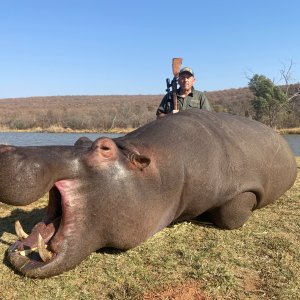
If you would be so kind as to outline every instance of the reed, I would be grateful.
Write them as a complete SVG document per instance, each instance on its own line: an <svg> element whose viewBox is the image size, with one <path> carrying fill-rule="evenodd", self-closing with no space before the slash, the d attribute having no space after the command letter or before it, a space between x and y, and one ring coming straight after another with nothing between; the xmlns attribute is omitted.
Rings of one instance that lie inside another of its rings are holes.
<svg viewBox="0 0 300 300"><path fill-rule="evenodd" d="M286 128L280 129L277 131L281 134L300 134L300 127L296 127L298 128Z"/></svg>

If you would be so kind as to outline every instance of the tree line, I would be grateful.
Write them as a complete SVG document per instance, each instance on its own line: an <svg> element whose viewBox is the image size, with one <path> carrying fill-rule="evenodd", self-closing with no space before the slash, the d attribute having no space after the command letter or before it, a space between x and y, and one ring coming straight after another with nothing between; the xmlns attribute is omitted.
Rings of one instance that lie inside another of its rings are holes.
<svg viewBox="0 0 300 300"><path fill-rule="evenodd" d="M156 119L155 113L163 95L113 95L109 96L64 96L0 99L0 128L9 130L38 128L42 130L47 130L52 127L67 128L74 130L103 131L136 128ZM249 87L206 92L209 99L216 111L245 116L262 122L274 128L283 128L300 127L300 84L287 84L280 86L276 85L273 81L263 75L254 74L249 80Z"/></svg>
<svg viewBox="0 0 300 300"><path fill-rule="evenodd" d="M297 115L296 105L296 101L299 101L300 88L299 87L290 94L291 88L290 86L281 87L274 84L270 79L263 75L255 74L251 79L249 83L249 89L253 92L254 98L251 102L252 107L254 112L254 119L261 122L265 123L273 128L284 127L288 127L294 123L297 123L295 119L299 118L299 115Z"/></svg>

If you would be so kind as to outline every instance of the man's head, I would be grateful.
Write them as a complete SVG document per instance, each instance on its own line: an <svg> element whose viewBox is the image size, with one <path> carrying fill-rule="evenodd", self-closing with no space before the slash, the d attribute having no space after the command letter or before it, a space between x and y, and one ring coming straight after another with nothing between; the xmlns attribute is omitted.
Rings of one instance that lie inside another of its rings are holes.
<svg viewBox="0 0 300 300"><path fill-rule="evenodd" d="M189 67L185 67L181 69L179 73L178 83L179 83L181 89L185 91L190 91L192 88L195 82L195 79L193 70Z"/></svg>
<svg viewBox="0 0 300 300"><path fill-rule="evenodd" d="M194 76L194 74L193 70L189 67L186 67L182 68L179 72L179 76L183 74L183 73L187 73L193 76Z"/></svg>

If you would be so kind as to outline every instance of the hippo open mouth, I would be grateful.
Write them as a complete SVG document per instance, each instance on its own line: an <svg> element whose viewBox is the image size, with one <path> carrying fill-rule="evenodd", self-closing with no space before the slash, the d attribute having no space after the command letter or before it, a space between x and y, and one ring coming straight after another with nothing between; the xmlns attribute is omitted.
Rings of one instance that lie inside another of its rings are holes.
<svg viewBox="0 0 300 300"><path fill-rule="evenodd" d="M74 200L70 197L77 185L75 180L62 180L57 182L56 182L49 192L49 201L47 209L47 213L43 220L35 225L29 235L24 231L19 221L16 221L15 228L18 239L8 250L8 255L11 262L20 270L26 266L26 269L30 268L31 269L38 268L53 261L59 256L65 241L75 230L76 225L72 211L74 211L76 205Z"/></svg>

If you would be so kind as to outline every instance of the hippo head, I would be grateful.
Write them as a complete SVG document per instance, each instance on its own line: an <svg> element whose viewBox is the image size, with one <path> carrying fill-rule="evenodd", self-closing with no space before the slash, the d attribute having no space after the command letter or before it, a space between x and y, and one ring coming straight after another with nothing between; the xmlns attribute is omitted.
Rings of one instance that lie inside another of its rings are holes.
<svg viewBox="0 0 300 300"><path fill-rule="evenodd" d="M128 184L128 179L149 165L150 159L124 147L118 147L113 140L106 138L100 138L94 142L84 139L78 140L74 146L51 146L29 147L0 146L0 201L7 204L16 205L26 205L37 200L49 191L49 202L46 215L42 221L35 225L30 234L26 234L17 220L15 227L18 239L7 251L8 259L16 269L27 276L43 278L59 274L76 266L92 252L103 247L109 247L128 248L134 245L134 241L128 242L118 228L126 227L125 223L117 212L126 209L126 201L117 204L114 200L123 191L123 187ZM115 229L111 229L113 223L117 224Z"/></svg>

